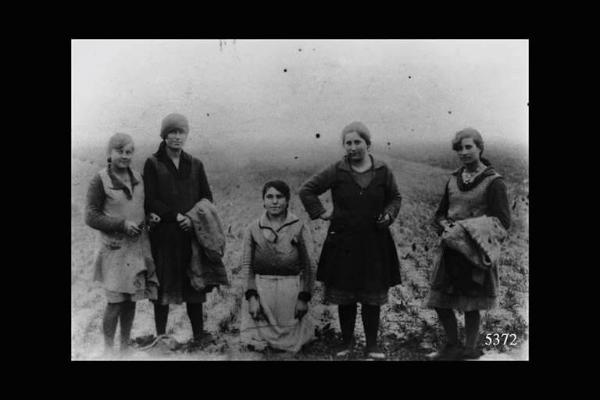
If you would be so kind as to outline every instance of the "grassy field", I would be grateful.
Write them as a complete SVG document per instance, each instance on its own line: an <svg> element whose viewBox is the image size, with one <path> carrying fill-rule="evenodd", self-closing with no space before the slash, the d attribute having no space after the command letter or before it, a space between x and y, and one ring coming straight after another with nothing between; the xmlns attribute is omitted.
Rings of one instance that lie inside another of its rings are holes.
<svg viewBox="0 0 600 400"><path fill-rule="evenodd" d="M184 348L169 352L154 352L136 351L130 356L135 359L202 360L334 360L330 348L339 336L336 307L322 305L322 289L319 285L311 303L310 315L317 323L318 339L296 355L247 352L238 343L242 286L239 264L243 229L263 211L259 193L265 181L276 178L285 180L292 188L291 210L304 220L309 221L298 199L297 190L306 179L333 160L329 154L319 152L285 162L274 160L229 163L220 155L189 151L204 161L219 213L227 232L227 245L224 261L233 286L209 294L205 305L206 327L217 339L216 343L202 350L190 352ZM392 167L403 197L403 204L398 218L391 227L401 262L403 284L390 289L390 302L383 307L380 337L389 360L421 360L443 341L443 333L434 312L423 307L423 299L427 294L436 236L428 224L441 197L450 166L431 161L434 150L413 149L409 152L389 151L377 155ZM500 269L500 307L483 315L482 340L486 333L517 334L518 346L501 345L487 349L483 359L528 359L528 301L529 245L527 160L508 151L489 158L507 178L513 221L509 238L505 243ZM85 193L90 179L103 165L104 148L73 150L72 155L72 177L71 268L72 360L96 359L102 351L101 321L105 303L102 289L91 279L97 233L83 223ZM167 330L181 343L191 339L191 327L185 313L185 306L172 306ZM147 300L138 303L132 338L138 338L154 334L152 306ZM326 222L308 222L313 237L314 259L318 258L327 228ZM140 169L150 150L138 148L134 167ZM355 331L361 341L364 337L359 312ZM324 194L323 201L330 202L329 194ZM462 333L463 321L461 316L458 321ZM357 353L352 359L362 359Z"/></svg>

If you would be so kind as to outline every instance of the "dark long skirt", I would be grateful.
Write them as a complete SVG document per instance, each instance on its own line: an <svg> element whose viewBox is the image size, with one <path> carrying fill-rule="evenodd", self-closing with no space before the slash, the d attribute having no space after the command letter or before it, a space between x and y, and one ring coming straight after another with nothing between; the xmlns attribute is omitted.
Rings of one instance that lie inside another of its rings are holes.
<svg viewBox="0 0 600 400"><path fill-rule="evenodd" d="M180 229L176 222L159 224L151 234L151 239L152 253L155 261L157 277L159 281L158 296L158 302L161 304L180 304L184 302L195 303L203 303L206 299L206 295L205 291L197 291L191 285L188 273L191 259L191 242L193 238L192 233L187 233Z"/></svg>

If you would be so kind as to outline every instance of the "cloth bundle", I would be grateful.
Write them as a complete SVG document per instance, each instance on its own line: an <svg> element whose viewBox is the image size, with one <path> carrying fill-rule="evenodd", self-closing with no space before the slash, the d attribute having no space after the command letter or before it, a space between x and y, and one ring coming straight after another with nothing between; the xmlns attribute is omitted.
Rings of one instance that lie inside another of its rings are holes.
<svg viewBox="0 0 600 400"><path fill-rule="evenodd" d="M185 214L191 219L193 227L194 240L192 240L192 255L188 274L193 288L199 291L205 290L209 291L215 286L221 285L230 286L225 267L222 261L225 249L225 235L215 207L208 199L202 199L189 211Z"/></svg>
<svg viewBox="0 0 600 400"><path fill-rule="evenodd" d="M473 280L479 283L483 282L484 274L490 267L498 262L501 250L501 244L508 234L496 217L482 216L458 221L448 230L442 234L442 246L450 248L459 252L464 256L476 267L473 271Z"/></svg>

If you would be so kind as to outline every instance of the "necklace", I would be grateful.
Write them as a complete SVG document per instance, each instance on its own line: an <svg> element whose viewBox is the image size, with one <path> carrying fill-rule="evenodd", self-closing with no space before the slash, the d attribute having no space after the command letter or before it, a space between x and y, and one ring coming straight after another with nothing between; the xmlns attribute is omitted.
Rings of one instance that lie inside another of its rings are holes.
<svg viewBox="0 0 600 400"><path fill-rule="evenodd" d="M469 172L465 169L463 170L462 175L463 182L467 184L471 183L474 179L476 177L483 171L480 164L480 166L478 166L476 170L472 172Z"/></svg>

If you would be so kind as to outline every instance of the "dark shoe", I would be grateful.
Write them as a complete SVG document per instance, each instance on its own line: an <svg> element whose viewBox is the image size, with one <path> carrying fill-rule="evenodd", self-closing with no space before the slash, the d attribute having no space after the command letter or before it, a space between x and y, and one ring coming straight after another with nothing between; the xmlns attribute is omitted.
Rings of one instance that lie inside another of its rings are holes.
<svg viewBox="0 0 600 400"><path fill-rule="evenodd" d="M430 354L427 356L430 360L435 361L451 361L460 360L462 356L463 350L463 345L454 344L456 345L450 344L446 344L440 351Z"/></svg>
<svg viewBox="0 0 600 400"><path fill-rule="evenodd" d="M279 354L286 353L287 351L282 349L276 348L269 345L266 348L266 352L269 354Z"/></svg>
<svg viewBox="0 0 600 400"><path fill-rule="evenodd" d="M461 359L466 360L476 360L478 359L484 354L482 350L478 348L475 348L469 349L466 348L462 350Z"/></svg>
<svg viewBox="0 0 600 400"><path fill-rule="evenodd" d="M344 342L340 345L334 349L334 350L336 357L344 357L348 356L353 352L354 344L354 340L351 340L347 342Z"/></svg>
<svg viewBox="0 0 600 400"><path fill-rule="evenodd" d="M190 341L189 346L190 348L195 350L197 349L201 349L215 343L216 341L214 337L210 333L206 332L202 332L201 334L195 337Z"/></svg>
<svg viewBox="0 0 600 400"><path fill-rule="evenodd" d="M155 343L156 337L153 335L147 335L139 337L138 337L132 340L132 344L134 347L141 348L145 347L152 344L154 341Z"/></svg>
<svg viewBox="0 0 600 400"><path fill-rule="evenodd" d="M365 353L366 353L366 357L370 359L380 360L384 360L386 357L385 353L383 351L380 347L376 345L372 345L372 346L367 347Z"/></svg>

